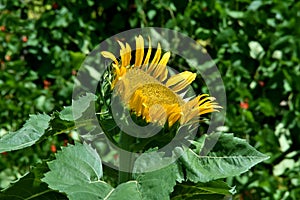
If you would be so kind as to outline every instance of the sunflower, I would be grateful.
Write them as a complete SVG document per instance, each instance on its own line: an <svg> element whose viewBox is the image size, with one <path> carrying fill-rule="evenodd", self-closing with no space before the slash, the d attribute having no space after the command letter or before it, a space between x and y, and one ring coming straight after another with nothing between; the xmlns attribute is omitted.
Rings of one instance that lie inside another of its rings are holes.
<svg viewBox="0 0 300 200"><path fill-rule="evenodd" d="M134 64L131 64L132 52L130 45L127 43L125 44L119 41L121 62L110 52L106 51L101 52L103 57L111 59L113 62L112 64L114 76L111 86L121 98L125 105L138 116L143 118L147 122L156 123L162 126L167 122L170 127L176 123L185 124L194 120L204 114L216 111L221 107L215 102L215 98L211 97L207 94L200 95L188 101L182 97L184 93L190 85L196 79L196 74L189 71L185 71L176 75L170 76L166 65L172 53L167 52L162 55L162 50L160 44L158 43L157 49L151 61L150 60L152 52L151 41L149 37L149 46L146 55L145 54L143 37L139 35L135 38L136 42L135 59Z"/></svg>

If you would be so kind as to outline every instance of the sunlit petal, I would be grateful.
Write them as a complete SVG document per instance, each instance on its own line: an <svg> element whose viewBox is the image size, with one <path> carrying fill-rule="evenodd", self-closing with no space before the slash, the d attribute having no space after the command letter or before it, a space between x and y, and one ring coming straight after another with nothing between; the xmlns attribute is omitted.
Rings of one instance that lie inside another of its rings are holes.
<svg viewBox="0 0 300 200"><path fill-rule="evenodd" d="M126 44L125 53L124 51L125 55L125 58L124 56L125 62L124 63L124 67L126 67L130 65L131 55L131 48L129 44L127 42Z"/></svg>
<svg viewBox="0 0 300 200"><path fill-rule="evenodd" d="M186 72L183 72L173 76L167 81L166 86L170 88L176 92L178 92L184 89L188 86L195 80L196 76L196 74L188 71L184 71Z"/></svg>
<svg viewBox="0 0 300 200"><path fill-rule="evenodd" d="M152 50L151 45L151 40L149 36L149 45L146 57L145 58L142 69L146 69L144 68L147 67L149 63L149 61L151 54Z"/></svg>
<svg viewBox="0 0 300 200"><path fill-rule="evenodd" d="M106 51L102 51L101 54L103 57L108 58L114 61L115 64L118 65L118 62L115 56L110 52Z"/></svg>
<svg viewBox="0 0 300 200"><path fill-rule="evenodd" d="M168 52L164 54L161 60L160 60L153 73L153 76L156 78L158 78L158 80L163 81L167 78L168 72L167 67L166 69L166 65L171 55L170 52Z"/></svg>
<svg viewBox="0 0 300 200"><path fill-rule="evenodd" d="M137 38L136 36L136 47L135 62L135 67L140 67L142 64L143 59L144 55L144 40L142 36L140 34Z"/></svg>
<svg viewBox="0 0 300 200"><path fill-rule="evenodd" d="M159 43L158 44L157 50L153 59L148 69L148 73L150 73L154 70L160 59L161 55L161 47Z"/></svg>

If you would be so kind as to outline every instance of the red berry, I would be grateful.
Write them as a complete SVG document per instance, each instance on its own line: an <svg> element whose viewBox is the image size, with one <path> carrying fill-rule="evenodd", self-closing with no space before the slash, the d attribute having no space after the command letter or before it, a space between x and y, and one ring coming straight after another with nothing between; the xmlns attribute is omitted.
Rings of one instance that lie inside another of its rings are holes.
<svg viewBox="0 0 300 200"><path fill-rule="evenodd" d="M240 101L240 108L244 109L248 109L249 107L249 106L248 102L246 102L242 101L241 103Z"/></svg>
<svg viewBox="0 0 300 200"><path fill-rule="evenodd" d="M76 76L77 72L77 71L73 69L72 71L72 75L75 76Z"/></svg>
<svg viewBox="0 0 300 200"><path fill-rule="evenodd" d="M53 143L50 148L51 152L55 153L57 150L55 145Z"/></svg>
<svg viewBox="0 0 300 200"><path fill-rule="evenodd" d="M56 2L52 4L52 9L54 10L58 9L59 5L58 7L58 2L57 4Z"/></svg>
<svg viewBox="0 0 300 200"><path fill-rule="evenodd" d="M9 55L5 55L5 59L6 61L10 61L11 60L11 56Z"/></svg>
<svg viewBox="0 0 300 200"><path fill-rule="evenodd" d="M266 86L265 85L265 82L263 81L258 81L259 85L262 87Z"/></svg>
<svg viewBox="0 0 300 200"><path fill-rule="evenodd" d="M27 36L22 36L22 40L25 44L28 40Z"/></svg>
<svg viewBox="0 0 300 200"><path fill-rule="evenodd" d="M51 82L47 80L45 80L43 81L44 87L44 89L48 89L51 84Z"/></svg>
<svg viewBox="0 0 300 200"><path fill-rule="evenodd" d="M0 30L3 32L5 32L6 28L5 26L0 26Z"/></svg>
<svg viewBox="0 0 300 200"><path fill-rule="evenodd" d="M9 153L6 152L2 152L1 154L5 156Z"/></svg>

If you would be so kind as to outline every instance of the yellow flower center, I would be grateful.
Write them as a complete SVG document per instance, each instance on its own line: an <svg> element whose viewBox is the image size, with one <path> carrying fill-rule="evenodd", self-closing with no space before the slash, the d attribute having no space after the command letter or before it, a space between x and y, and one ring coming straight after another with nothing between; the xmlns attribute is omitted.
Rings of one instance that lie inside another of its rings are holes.
<svg viewBox="0 0 300 200"><path fill-rule="evenodd" d="M146 120L148 122L156 122L162 126L166 123L167 119L170 127L181 117L182 113L181 106L179 105L183 104L183 100L178 95L168 88L161 84L154 83L150 83L142 86L137 89L132 96L130 100L130 106L138 115L142 115Z"/></svg>
<svg viewBox="0 0 300 200"><path fill-rule="evenodd" d="M174 124L181 116L182 112L181 107L184 103L183 99L173 91L158 81L153 77L147 73L139 69L132 68L116 83L116 90L123 100L129 107L132 110L138 115L136 116L141 116L148 122L156 122L162 126L168 119L170 125Z"/></svg>
<svg viewBox="0 0 300 200"><path fill-rule="evenodd" d="M157 104L164 105L168 105L177 104L179 105L183 103L183 102L178 95L168 88L162 85L163 84L149 83L151 84L146 84L137 89L137 91L141 91L141 94L145 97L147 98L147 106L150 107Z"/></svg>

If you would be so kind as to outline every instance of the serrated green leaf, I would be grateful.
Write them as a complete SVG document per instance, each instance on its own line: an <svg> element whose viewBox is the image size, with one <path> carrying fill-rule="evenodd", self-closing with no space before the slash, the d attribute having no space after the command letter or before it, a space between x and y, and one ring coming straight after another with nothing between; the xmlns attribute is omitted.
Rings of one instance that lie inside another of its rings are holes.
<svg viewBox="0 0 300 200"><path fill-rule="evenodd" d="M91 103L97 100L95 95L91 93L87 93L86 95L82 96L81 96L77 99L73 101L72 106L65 106L63 110L59 112L59 118L66 121L73 121L81 117L84 112L89 108Z"/></svg>
<svg viewBox="0 0 300 200"><path fill-rule="evenodd" d="M137 181L128 181L128 182L120 184L117 188L111 191L104 199L109 200L129 200L127 199L134 200L142 200L141 192L139 190Z"/></svg>
<svg viewBox="0 0 300 200"><path fill-rule="evenodd" d="M70 114L67 113L71 111L69 110L63 111L60 113L64 120L67 120L72 121L80 118L85 111L89 108L91 103L97 100L97 96L91 93L87 93L86 95L80 97L76 100L73 101L72 106L73 118L71 118ZM66 109L71 109L67 107Z"/></svg>
<svg viewBox="0 0 300 200"><path fill-rule="evenodd" d="M26 200L28 199L33 200L37 200L41 199L46 200L67 200L66 196L56 191L54 191L48 188L47 184L43 183L40 179L43 174L47 171L48 171L48 167L44 164L39 164L39 165L32 169L30 173L27 174L22 177L16 182L11 186L0 193L0 199L3 200Z"/></svg>
<svg viewBox="0 0 300 200"><path fill-rule="evenodd" d="M92 200L105 199L105 196L110 193L113 189L110 185L102 181L98 181L100 182L94 182L90 183L86 182L87 183L83 184L72 185L67 188L65 188L65 192L70 200L85 200L87 199Z"/></svg>
<svg viewBox="0 0 300 200"><path fill-rule="evenodd" d="M162 157L163 153L161 151L160 153L156 152L151 152L151 154L144 154L139 158L137 160L135 164L134 171L139 173L134 173L134 178L138 181L140 190L142 195L143 199L164 200L170 199L170 194L173 190L174 186L176 185L176 181L180 182L183 180L183 176L182 171L179 167L176 162L170 162L171 160L167 157ZM169 163L166 167L160 168L157 170L144 173L143 174L143 170L148 170L149 165L154 165L159 166L161 163L163 167L166 164L163 162Z"/></svg>
<svg viewBox="0 0 300 200"><path fill-rule="evenodd" d="M45 114L39 114L37 115L30 115L30 116L29 120L27 120L23 127L17 131L9 133L1 138L0 139L0 153L3 152L21 149L33 145L37 141L44 135L45 131L48 127L51 117Z"/></svg>
<svg viewBox="0 0 300 200"><path fill-rule="evenodd" d="M59 114L60 119L68 121L73 121L74 119L73 117L72 106L66 106Z"/></svg>
<svg viewBox="0 0 300 200"><path fill-rule="evenodd" d="M250 145L244 140L239 138L233 137L233 134L222 134L218 139L217 143L211 151L207 155L203 156L196 153L192 149L187 149L180 159L180 161L186 173L186 178L193 182L208 182L214 180L238 175L247 171L252 167L262 161L268 159L268 156L261 153L254 148Z"/></svg>
<svg viewBox="0 0 300 200"><path fill-rule="evenodd" d="M176 185L176 181L179 176L180 172L178 169L178 165L174 163L172 164L159 170L151 172L140 174L136 177L136 181L137 180L139 184L139 188L141 192L143 199L162 200L166 200L170 199L170 194L173 190L174 186Z"/></svg>
<svg viewBox="0 0 300 200"><path fill-rule="evenodd" d="M230 195L234 193L235 192L234 188L232 188L226 183L222 181L218 180L217 181L213 181L206 183L197 183L197 184L189 182L186 182L179 184L176 185L173 193L171 198L172 200L183 199L211 199L216 198L216 195L220 197L219 199L223 198L226 195Z"/></svg>
<svg viewBox="0 0 300 200"><path fill-rule="evenodd" d="M41 180L48 184L50 188L66 193L69 199L103 199L113 188L106 183L100 180L103 174L102 167L101 159L97 153L90 145L77 143L74 145L62 148L62 150L56 154L56 160L49 162L48 164L50 171L44 175L46 176Z"/></svg>

